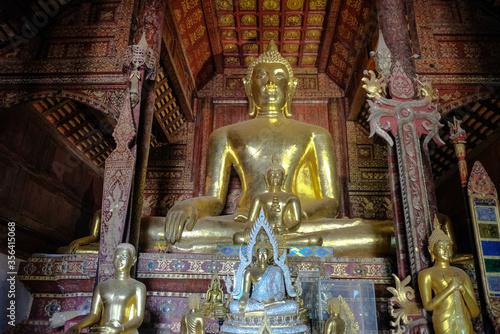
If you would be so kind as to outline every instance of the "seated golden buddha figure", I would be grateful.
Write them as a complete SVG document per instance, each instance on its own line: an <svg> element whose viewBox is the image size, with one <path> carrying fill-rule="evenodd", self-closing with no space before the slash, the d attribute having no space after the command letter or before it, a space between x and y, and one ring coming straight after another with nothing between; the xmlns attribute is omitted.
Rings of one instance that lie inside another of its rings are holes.
<svg viewBox="0 0 500 334"><path fill-rule="evenodd" d="M270 333L291 333L304 334L309 331L307 325L303 323L299 305L293 298L298 296L296 289L292 286L289 267L285 263L286 251L280 252L277 238L262 209L259 217L253 225L250 233L245 255L240 251L240 263L234 275L234 285L227 275L226 284L228 293L235 299L229 303L229 312L226 320L220 331L222 334L231 333L251 333L255 334L262 333L261 325L269 319ZM252 255L255 249L255 256Z"/></svg>
<svg viewBox="0 0 500 334"><path fill-rule="evenodd" d="M210 284L208 290L205 295L205 300L201 306L201 310L203 310L206 317L211 316L215 318L219 318L223 317L227 312L225 302L224 293L220 284L220 280L217 272L215 272Z"/></svg>
<svg viewBox="0 0 500 334"><path fill-rule="evenodd" d="M274 163L266 170L265 178L268 189L264 193L256 195L253 200L249 211L248 220L249 223L255 223L262 208L271 225L275 230L276 235L280 235L284 237L285 242L295 246L304 245L304 246L315 245L321 246L323 238L306 236L300 233L294 232L300 227L301 219L301 211L300 200L296 195L282 191L281 188L285 180L284 177L285 172L282 166ZM243 244L248 242L250 228L246 228L243 232L237 232L233 237L234 244ZM285 225L285 215L291 215L291 221L290 225Z"/></svg>
<svg viewBox="0 0 500 334"><path fill-rule="evenodd" d="M431 255L431 259L435 261L434 266L423 270L419 273L418 282L423 306L427 310L433 312L432 316L434 332L437 334L448 333L459 333L470 334L474 333L472 324L470 318L478 316L480 311L476 301L473 287L469 277L464 271L458 268L450 266L450 260L452 257L452 242L449 236L442 231L438 222L435 222L435 228L429 239L429 251Z"/></svg>
<svg viewBox="0 0 500 334"><path fill-rule="evenodd" d="M340 318L340 311L341 305L340 301L336 298L330 298L327 303L327 307L330 318L326 322L323 327L323 334L342 334L346 333L345 328L345 321Z"/></svg>
<svg viewBox="0 0 500 334"><path fill-rule="evenodd" d="M56 250L58 254L97 254L99 250L99 240L101 221L101 210L96 210L89 224L90 231L90 235L80 238L74 240L67 246L60 247Z"/></svg>
<svg viewBox="0 0 500 334"><path fill-rule="evenodd" d="M138 333L137 329L142 324L145 312L146 288L144 284L130 277L130 270L136 261L135 248L131 244L125 243L117 246L114 255L113 261L116 272L115 278L99 283L94 292L90 313L87 317L69 329L66 334L79 334L83 329L92 325L99 321L99 326L91 328L91 332L111 334L126 333L124 334Z"/></svg>
<svg viewBox="0 0 500 334"><path fill-rule="evenodd" d="M287 176L282 187L283 192L295 194L301 201L301 224L297 232L312 238L323 237L323 246L335 246L336 256L384 256L392 253L390 240L393 233L392 222L367 223L361 220L345 219L334 220L339 210L339 184L332 135L324 128L290 119L292 99L297 83L290 64L279 53L272 40L266 51L250 65L244 83L249 102L249 112L253 119L217 129L209 136L205 196L188 199L175 204L168 213L165 220L158 217L145 218L142 222L141 249L152 249L163 227L170 251L189 252L215 252L216 244L231 244L233 235L249 227L247 220L251 203L254 197L265 192L266 184L264 174L272 159L283 168ZM234 216L220 216L226 200L231 167L236 170L242 185L241 197ZM292 225L291 217L286 217L285 225Z"/></svg>

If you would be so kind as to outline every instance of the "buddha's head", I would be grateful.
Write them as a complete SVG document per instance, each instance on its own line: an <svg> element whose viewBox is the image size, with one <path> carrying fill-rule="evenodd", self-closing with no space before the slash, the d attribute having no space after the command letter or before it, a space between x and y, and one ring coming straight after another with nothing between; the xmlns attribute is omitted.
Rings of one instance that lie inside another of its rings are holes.
<svg viewBox="0 0 500 334"><path fill-rule="evenodd" d="M198 294L192 293L194 294L189 295L188 300L188 305L190 310L198 310L201 302L201 298Z"/></svg>
<svg viewBox="0 0 500 334"><path fill-rule="evenodd" d="M266 182L268 186L268 187L275 186L280 186L284 183L285 172L284 168L280 165L276 163L272 163L268 168L266 171Z"/></svg>
<svg viewBox="0 0 500 334"><path fill-rule="evenodd" d="M440 227L439 223L436 217L434 224L434 230L429 238L428 243L429 243L428 248L431 258L433 262L438 259L444 261L450 261L453 255L453 244L451 239Z"/></svg>
<svg viewBox="0 0 500 334"><path fill-rule="evenodd" d="M260 234L260 239L255 245L255 254L257 261L257 263L262 264L268 264L269 262L272 258L273 254L271 245L267 239L265 239L263 234Z"/></svg>
<svg viewBox="0 0 500 334"><path fill-rule="evenodd" d="M214 277L211 282L210 287L210 289L215 290L219 290L220 286L220 282L218 277Z"/></svg>
<svg viewBox="0 0 500 334"><path fill-rule="evenodd" d="M332 315L333 316L338 316L338 315L340 312L341 304L339 299L337 298L330 298L327 303L327 307L328 313Z"/></svg>
<svg viewBox="0 0 500 334"><path fill-rule="evenodd" d="M135 250L134 246L128 243L122 243L117 246L114 253L113 263L116 271L119 272L125 272L130 271L130 268L135 264L136 260Z"/></svg>
<svg viewBox="0 0 500 334"><path fill-rule="evenodd" d="M297 85L297 79L294 77L292 68L290 64L279 52L273 40L271 40L266 51L253 61L250 65L248 69L246 78L243 79L245 90L249 100L249 115L254 117L256 110L270 112L282 111L286 117L291 117L291 101Z"/></svg>

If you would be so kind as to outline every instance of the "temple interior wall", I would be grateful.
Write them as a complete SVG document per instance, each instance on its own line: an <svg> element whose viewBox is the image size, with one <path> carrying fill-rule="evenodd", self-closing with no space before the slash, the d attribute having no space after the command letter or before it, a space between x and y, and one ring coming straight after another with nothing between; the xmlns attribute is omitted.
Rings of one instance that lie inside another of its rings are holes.
<svg viewBox="0 0 500 334"><path fill-rule="evenodd" d="M69 243L77 236L89 235L88 223L94 211L100 208L102 199L103 173L95 166L88 165L81 152L65 139L61 140L63 136L36 111L32 110L26 105L20 105L0 114L0 220L16 222L16 237L24 242L22 247L18 247L17 257L27 258L36 252L54 253L57 247ZM2 229L7 227L1 223Z"/></svg>

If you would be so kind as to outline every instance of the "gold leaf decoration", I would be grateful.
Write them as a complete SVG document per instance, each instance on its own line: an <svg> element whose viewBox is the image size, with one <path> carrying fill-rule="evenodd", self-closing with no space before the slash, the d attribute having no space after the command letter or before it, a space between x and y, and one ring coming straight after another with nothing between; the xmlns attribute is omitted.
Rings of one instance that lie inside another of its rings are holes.
<svg viewBox="0 0 500 334"><path fill-rule="evenodd" d="M244 1L240 1L239 6L241 11L242 10L256 10L257 8L257 1L255 0L242 0Z"/></svg>
<svg viewBox="0 0 500 334"><path fill-rule="evenodd" d="M263 25L266 26L279 26L279 20L280 16L276 14L272 14L274 15L263 15Z"/></svg>
<svg viewBox="0 0 500 334"><path fill-rule="evenodd" d="M225 64L228 65L239 65L240 61L238 57L231 56L229 57L225 57L224 60Z"/></svg>
<svg viewBox="0 0 500 334"><path fill-rule="evenodd" d="M292 65L296 65L298 61L297 57L285 57L290 64Z"/></svg>
<svg viewBox="0 0 500 334"><path fill-rule="evenodd" d="M222 30L221 32L221 36L223 40L235 40L236 38L236 31L232 30Z"/></svg>
<svg viewBox="0 0 500 334"><path fill-rule="evenodd" d="M233 15L229 14L224 14L226 15L221 15L219 18L219 25L222 26L234 26L235 24L235 20Z"/></svg>
<svg viewBox="0 0 500 334"><path fill-rule="evenodd" d="M284 33L284 39L289 39L287 40L296 39L300 39L301 34L300 30L286 30Z"/></svg>
<svg viewBox="0 0 500 334"><path fill-rule="evenodd" d="M307 25L310 26L321 26L323 25L324 17L323 15L317 14L312 14L308 16L307 21Z"/></svg>
<svg viewBox="0 0 500 334"><path fill-rule="evenodd" d="M223 44L223 48L224 52L232 53L233 52L238 52L238 46L235 44Z"/></svg>
<svg viewBox="0 0 500 334"><path fill-rule="evenodd" d="M302 21L301 20L301 16L299 15L288 15L286 18L286 26L300 26Z"/></svg>
<svg viewBox="0 0 500 334"><path fill-rule="evenodd" d="M248 65L252 63L256 58L255 56L249 56L245 58L245 63Z"/></svg>
<svg viewBox="0 0 500 334"><path fill-rule="evenodd" d="M242 15L241 18L241 24L245 26L256 26L257 24L257 17L254 15Z"/></svg>
<svg viewBox="0 0 500 334"><path fill-rule="evenodd" d="M300 10L302 8L304 1L302 0L288 0L287 3L287 8L291 10Z"/></svg>
<svg viewBox="0 0 500 334"><path fill-rule="evenodd" d="M279 38L279 32L276 30L265 30L263 33L263 39L265 40L269 40L273 39L274 40L278 40Z"/></svg>
<svg viewBox="0 0 500 334"><path fill-rule="evenodd" d="M280 1L276 0L264 0L263 3L263 10L279 11L280 9Z"/></svg>
<svg viewBox="0 0 500 334"><path fill-rule="evenodd" d="M233 10L233 1L227 0L218 0L217 3L217 10Z"/></svg>
<svg viewBox="0 0 500 334"><path fill-rule="evenodd" d="M304 44L304 52L318 52L319 48L319 44L314 43Z"/></svg>
<svg viewBox="0 0 500 334"><path fill-rule="evenodd" d="M284 52L292 53L293 52L297 52L299 48L299 44L284 44L283 47Z"/></svg>
<svg viewBox="0 0 500 334"><path fill-rule="evenodd" d="M327 1L325 0L311 0L310 5L310 9L313 10L325 10L326 8Z"/></svg>
<svg viewBox="0 0 500 334"><path fill-rule="evenodd" d="M243 51L246 53L258 53L258 45L256 44L246 44L242 46Z"/></svg>
<svg viewBox="0 0 500 334"><path fill-rule="evenodd" d="M306 33L306 39L311 40L319 40L321 36L321 30L308 30Z"/></svg>
<svg viewBox="0 0 500 334"><path fill-rule="evenodd" d="M317 57L315 56L303 56L302 59L302 64L306 64L309 65L314 64L316 63Z"/></svg>
<svg viewBox="0 0 500 334"><path fill-rule="evenodd" d="M256 30L243 30L242 33L242 38L246 40L252 39L256 39L258 38L258 34Z"/></svg>

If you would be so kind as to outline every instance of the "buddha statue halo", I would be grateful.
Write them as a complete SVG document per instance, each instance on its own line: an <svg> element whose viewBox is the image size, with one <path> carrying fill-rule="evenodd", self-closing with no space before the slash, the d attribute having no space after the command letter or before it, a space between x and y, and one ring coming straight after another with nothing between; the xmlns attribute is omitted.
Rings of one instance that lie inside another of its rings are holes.
<svg viewBox="0 0 500 334"><path fill-rule="evenodd" d="M266 218L262 208L258 218L255 222L250 232L249 241L246 247L246 254L243 254L241 250L243 246L241 246L239 251L240 263L234 277L234 287L228 274L227 273L225 281L228 293L235 298L239 297L242 292L242 283L245 270L250 264L252 261L252 251L257 242L257 237L261 229L264 229L269 238L275 264L281 268L285 279L286 292L291 297L296 297L297 295L292 285L289 269L285 263L286 251L279 255L279 248L277 240L273 230Z"/></svg>

